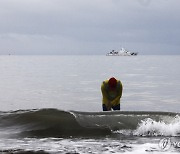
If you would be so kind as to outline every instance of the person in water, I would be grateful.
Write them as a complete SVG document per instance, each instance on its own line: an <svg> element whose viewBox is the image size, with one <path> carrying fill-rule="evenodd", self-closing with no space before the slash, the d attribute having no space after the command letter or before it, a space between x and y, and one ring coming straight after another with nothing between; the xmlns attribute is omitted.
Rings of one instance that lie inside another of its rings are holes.
<svg viewBox="0 0 180 154"><path fill-rule="evenodd" d="M122 85L121 81L116 79L117 78L112 77L108 80L103 81L101 86L102 98L102 103L103 111L111 111L111 109L116 110L120 110L120 99L122 95L123 86Z"/></svg>

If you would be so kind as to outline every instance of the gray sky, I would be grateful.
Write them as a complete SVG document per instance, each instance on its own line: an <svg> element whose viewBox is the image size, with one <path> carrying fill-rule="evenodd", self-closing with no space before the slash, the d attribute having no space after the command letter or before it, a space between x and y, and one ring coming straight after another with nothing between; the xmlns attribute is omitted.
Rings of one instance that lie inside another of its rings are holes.
<svg viewBox="0 0 180 154"><path fill-rule="evenodd" d="M80 54L105 54L113 49L117 50L124 47L131 51L135 51L141 54L180 54L180 0L0 0L0 54Z"/></svg>

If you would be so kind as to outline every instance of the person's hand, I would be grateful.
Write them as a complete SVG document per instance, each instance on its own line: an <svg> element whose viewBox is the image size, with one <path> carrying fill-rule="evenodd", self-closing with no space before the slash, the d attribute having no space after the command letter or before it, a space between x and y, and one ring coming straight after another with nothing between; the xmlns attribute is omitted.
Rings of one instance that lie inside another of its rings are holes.
<svg viewBox="0 0 180 154"><path fill-rule="evenodd" d="M107 110L110 111L111 111L111 107L112 107L110 100L107 105Z"/></svg>

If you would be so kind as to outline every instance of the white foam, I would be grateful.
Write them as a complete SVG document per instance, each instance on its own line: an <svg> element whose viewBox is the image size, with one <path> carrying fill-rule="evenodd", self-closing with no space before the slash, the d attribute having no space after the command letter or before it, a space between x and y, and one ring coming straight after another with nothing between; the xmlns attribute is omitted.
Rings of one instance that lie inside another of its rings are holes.
<svg viewBox="0 0 180 154"><path fill-rule="evenodd" d="M133 133L134 135L141 136L180 136L180 118L177 114L177 116L175 116L172 120L167 122L168 121L157 121L153 120L150 118L145 119L141 121L141 124L140 122L137 128Z"/></svg>
<svg viewBox="0 0 180 154"><path fill-rule="evenodd" d="M168 154L172 153L174 154L178 154L180 153L172 150L173 149L166 150L168 151L163 151L159 148L157 143L147 143L143 144L133 144L132 148L133 150L131 151L127 151L123 154L146 154L151 153L156 154L154 153L161 154Z"/></svg>

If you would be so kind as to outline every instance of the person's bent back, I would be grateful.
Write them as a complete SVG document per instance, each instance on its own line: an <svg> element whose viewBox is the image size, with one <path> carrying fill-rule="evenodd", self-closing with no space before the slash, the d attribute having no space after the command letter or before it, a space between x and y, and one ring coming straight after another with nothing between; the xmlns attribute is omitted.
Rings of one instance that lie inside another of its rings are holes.
<svg viewBox="0 0 180 154"><path fill-rule="evenodd" d="M122 84L120 80L117 80L113 77L108 80L103 81L101 86L102 96L102 103L103 111L110 111L111 109L116 110L120 110L120 99L122 95L122 92L123 88Z"/></svg>

